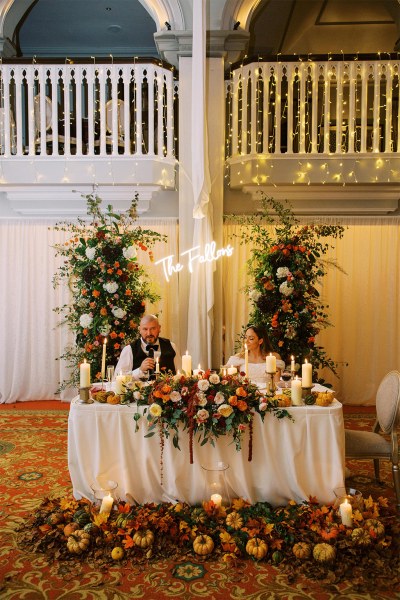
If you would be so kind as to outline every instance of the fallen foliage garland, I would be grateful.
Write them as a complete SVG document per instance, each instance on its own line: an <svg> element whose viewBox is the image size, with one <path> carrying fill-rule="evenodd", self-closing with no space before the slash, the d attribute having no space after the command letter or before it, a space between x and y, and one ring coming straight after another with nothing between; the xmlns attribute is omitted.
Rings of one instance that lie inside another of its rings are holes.
<svg viewBox="0 0 400 600"><path fill-rule="evenodd" d="M99 513L99 508L84 499L77 501L72 498L45 499L30 518L19 530L19 544L22 549L45 554L50 561L68 561L72 564L84 561L103 571L116 564L138 564L153 560L169 558L178 561L189 555L196 555L198 560L219 559L234 566L241 560L247 558L272 564L282 570L291 582L300 574L320 583L329 585L350 582L358 591L380 589L395 590L400 583L400 524L398 515L385 498L374 500L370 497L365 499L362 509L353 511L353 527L346 527L341 523L337 509L331 506L319 506L315 497L301 504L291 502L285 507L274 508L268 503L262 502L252 505L242 499L235 499L229 508L218 507L211 501L193 507L183 503L155 503L133 506L121 501L110 514Z"/></svg>

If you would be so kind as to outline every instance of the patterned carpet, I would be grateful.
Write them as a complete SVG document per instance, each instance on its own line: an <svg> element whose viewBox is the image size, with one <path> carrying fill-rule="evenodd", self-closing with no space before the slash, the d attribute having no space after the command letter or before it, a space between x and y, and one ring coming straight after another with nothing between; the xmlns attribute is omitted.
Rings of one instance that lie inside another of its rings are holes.
<svg viewBox="0 0 400 600"><path fill-rule="evenodd" d="M190 553L177 563L170 560L146 561L140 565L126 561L100 569L89 561L49 561L46 555L21 549L18 529L41 503L46 496L65 497L72 494L67 464L67 411L53 410L4 410L3 406L0 415L0 596L1 600L51 600L55 599L78 600L127 600L143 598L150 600L172 599L185 600L196 598L215 600L304 600L362 599L381 600L398 598L399 588L388 583L388 588L369 593L359 580L336 583L329 576L318 583L296 574L290 569L273 567L269 562L205 560ZM362 491L364 495L394 497L389 465L382 464L382 485L373 482L372 461L348 463L353 473L347 483ZM372 415L361 412L346 416L346 426L361 429L370 429L373 421Z"/></svg>

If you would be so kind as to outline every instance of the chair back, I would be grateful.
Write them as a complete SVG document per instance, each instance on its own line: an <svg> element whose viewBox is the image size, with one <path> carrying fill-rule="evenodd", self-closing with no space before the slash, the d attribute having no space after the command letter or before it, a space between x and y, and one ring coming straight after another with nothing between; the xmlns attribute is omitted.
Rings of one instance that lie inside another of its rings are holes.
<svg viewBox="0 0 400 600"><path fill-rule="evenodd" d="M377 418L381 429L384 433L389 434L397 424L400 414L400 373L397 371L391 371L384 377L379 386L376 397L376 404Z"/></svg>

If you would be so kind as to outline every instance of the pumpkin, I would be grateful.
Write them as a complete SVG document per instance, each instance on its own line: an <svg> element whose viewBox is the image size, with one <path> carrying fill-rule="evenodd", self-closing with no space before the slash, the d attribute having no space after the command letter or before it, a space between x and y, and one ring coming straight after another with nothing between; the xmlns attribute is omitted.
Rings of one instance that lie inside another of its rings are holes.
<svg viewBox="0 0 400 600"><path fill-rule="evenodd" d="M94 535L96 535L99 533L100 529L95 523L91 522L88 522L83 528L84 531Z"/></svg>
<svg viewBox="0 0 400 600"><path fill-rule="evenodd" d="M292 405L291 397L289 395L285 394L282 394L276 397L277 398L278 406L281 407L287 407Z"/></svg>
<svg viewBox="0 0 400 600"><path fill-rule="evenodd" d="M303 560L310 558L311 554L311 545L305 542L299 542L294 545L292 549L293 553L294 554L296 558Z"/></svg>
<svg viewBox="0 0 400 600"><path fill-rule="evenodd" d="M336 551L334 547L329 544L325 543L321 543L314 546L313 553L313 558L318 562L323 563L330 562L334 560L336 555Z"/></svg>
<svg viewBox="0 0 400 600"><path fill-rule="evenodd" d="M315 403L320 406L326 406L330 405L333 401L335 396L333 392L318 392L316 397L316 401Z"/></svg>
<svg viewBox="0 0 400 600"><path fill-rule="evenodd" d="M108 393L106 401L107 403L115 405L120 403L121 399L120 395L117 395L113 393L112 394Z"/></svg>
<svg viewBox="0 0 400 600"><path fill-rule="evenodd" d="M60 523L64 520L64 516L62 512L54 512L49 515L47 519L47 524L52 525L56 525Z"/></svg>
<svg viewBox="0 0 400 600"><path fill-rule="evenodd" d="M95 397L95 400L101 403L106 403L107 401L107 397L108 393L104 391L100 391L95 394L95 396L92 394L93 397Z"/></svg>
<svg viewBox="0 0 400 600"><path fill-rule="evenodd" d="M260 560L266 556L268 549L267 543L263 540L259 538L255 537L250 539L249 539L246 545L246 551L249 555L254 557L255 559Z"/></svg>
<svg viewBox="0 0 400 600"><path fill-rule="evenodd" d="M121 513L117 516L116 521L116 526L119 528L125 528L127 524L128 521L133 518L133 516L132 512L128 513Z"/></svg>
<svg viewBox="0 0 400 600"><path fill-rule="evenodd" d="M124 555L124 551L122 547L114 547L111 553L111 558L114 560L120 560L122 559Z"/></svg>
<svg viewBox="0 0 400 600"><path fill-rule="evenodd" d="M282 561L284 557L283 553L278 550L276 550L272 555L272 560L273 564L278 564Z"/></svg>
<svg viewBox="0 0 400 600"><path fill-rule="evenodd" d="M315 397L312 392L311 394L307 394L304 399L305 406L306 405L314 405L316 401L316 397Z"/></svg>
<svg viewBox="0 0 400 600"><path fill-rule="evenodd" d="M89 513L83 508L76 511L73 516L73 521L77 523L82 527L90 522L91 520Z"/></svg>
<svg viewBox="0 0 400 600"><path fill-rule="evenodd" d="M66 524L63 531L64 534L67 538L73 533L77 530L79 529L79 524L75 522L74 522Z"/></svg>
<svg viewBox="0 0 400 600"><path fill-rule="evenodd" d="M140 530L135 533L133 537L133 542L134 540L135 545L141 548L147 548L153 544L154 540L154 535L152 531L148 529L144 530Z"/></svg>
<svg viewBox="0 0 400 600"><path fill-rule="evenodd" d="M68 537L67 544L68 551L74 554L80 554L88 548L90 543L90 534L82 530L77 530Z"/></svg>
<svg viewBox="0 0 400 600"><path fill-rule="evenodd" d="M205 555L209 554L213 551L214 547L214 541L210 536L206 535L200 535L195 538L193 544L193 548L196 554Z"/></svg>
<svg viewBox="0 0 400 600"><path fill-rule="evenodd" d="M352 541L357 545L362 546L367 546L371 544L371 537L367 531L362 528L355 528L352 532L351 537Z"/></svg>
<svg viewBox="0 0 400 600"><path fill-rule="evenodd" d="M243 525L243 519L240 514L235 511L232 511L231 513L227 515L226 520L226 525L236 530L240 529Z"/></svg>
<svg viewBox="0 0 400 600"><path fill-rule="evenodd" d="M375 537L379 539L385 536L385 528L384 526L379 520L375 519L367 519L364 524L365 529L367 529L373 537Z"/></svg>

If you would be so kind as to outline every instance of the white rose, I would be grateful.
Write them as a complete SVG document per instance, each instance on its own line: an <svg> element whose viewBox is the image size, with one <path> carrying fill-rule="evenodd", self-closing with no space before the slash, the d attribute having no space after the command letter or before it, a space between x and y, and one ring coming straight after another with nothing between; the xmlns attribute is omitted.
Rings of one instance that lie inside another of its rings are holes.
<svg viewBox="0 0 400 600"><path fill-rule="evenodd" d="M81 327L85 328L90 327L91 323L92 325L93 317L89 314L82 314L79 321L81 326Z"/></svg>
<svg viewBox="0 0 400 600"><path fill-rule="evenodd" d="M255 289L254 289L249 292L249 297L252 301L257 302L261 295L261 292Z"/></svg>
<svg viewBox="0 0 400 600"><path fill-rule="evenodd" d="M197 395L197 403L198 405L203 407L204 406L207 404L207 399L205 394L203 393L205 392L199 392Z"/></svg>
<svg viewBox="0 0 400 600"><path fill-rule="evenodd" d="M218 392L215 397L214 400L215 404L219 405L225 402L225 398L223 394L220 392Z"/></svg>
<svg viewBox="0 0 400 600"><path fill-rule="evenodd" d="M294 289L292 286L288 285L289 284L285 281L280 285L279 290L283 295L287 296L291 295Z"/></svg>
<svg viewBox="0 0 400 600"><path fill-rule="evenodd" d="M197 413L195 419L199 422L204 422L208 419L209 415L209 413L208 411L204 409L200 409Z"/></svg>
<svg viewBox="0 0 400 600"><path fill-rule="evenodd" d="M137 252L135 246L132 246L132 245L128 247L123 249L123 256L127 259L129 260L134 258L137 256Z"/></svg>
<svg viewBox="0 0 400 600"><path fill-rule="evenodd" d="M121 319L125 317L126 313L127 312L122 309L117 307L113 307L112 310L113 315L117 318Z"/></svg>
<svg viewBox="0 0 400 600"><path fill-rule="evenodd" d="M142 395L139 391L135 391L133 394L134 399L137 401L141 399L142 399Z"/></svg>
<svg viewBox="0 0 400 600"><path fill-rule="evenodd" d="M218 374L214 373L212 373L209 378L209 382L213 384L218 384L220 382L220 378Z"/></svg>
<svg viewBox="0 0 400 600"><path fill-rule="evenodd" d="M208 380L206 379L200 379L198 382L198 389L203 392L207 391L209 389L210 385Z"/></svg>
<svg viewBox="0 0 400 600"><path fill-rule="evenodd" d="M85 251L86 256L89 260L93 260L95 256L96 252L96 249L93 247L87 247Z"/></svg>
<svg viewBox="0 0 400 600"><path fill-rule="evenodd" d="M290 271L287 267L279 267L276 272L277 278L285 278L292 273Z"/></svg>
<svg viewBox="0 0 400 600"><path fill-rule="evenodd" d="M267 407L267 403L263 401L259 405L259 409L261 412L265 411Z"/></svg>
<svg viewBox="0 0 400 600"><path fill-rule="evenodd" d="M172 391L170 395L170 398L172 402L177 402L181 400L181 396L179 392L177 391Z"/></svg>
<svg viewBox="0 0 400 600"><path fill-rule="evenodd" d="M162 410L161 406L156 403L154 403L150 406L149 413L150 413L152 417L158 417L162 414Z"/></svg>
<svg viewBox="0 0 400 600"><path fill-rule="evenodd" d="M116 282L109 282L105 284L103 284L103 288L108 292L111 293L115 293L117 290L119 286L118 285Z"/></svg>

